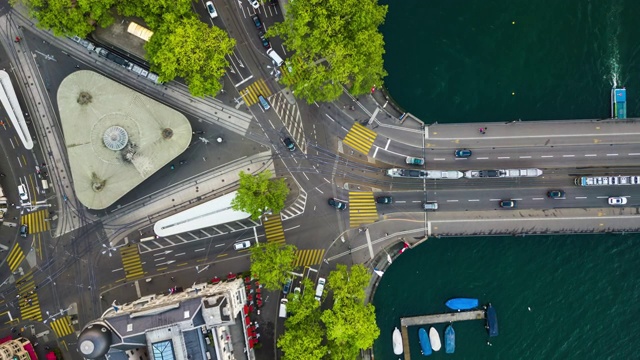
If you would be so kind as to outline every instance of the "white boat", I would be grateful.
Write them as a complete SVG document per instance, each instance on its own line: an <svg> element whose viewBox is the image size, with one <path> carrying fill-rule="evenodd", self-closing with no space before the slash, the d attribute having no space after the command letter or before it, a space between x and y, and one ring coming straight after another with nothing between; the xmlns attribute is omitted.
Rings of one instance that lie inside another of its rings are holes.
<svg viewBox="0 0 640 360"><path fill-rule="evenodd" d="M395 327L392 338L393 348L394 354L397 355L401 355L403 352L403 343L401 334L400 330L396 327Z"/></svg>
<svg viewBox="0 0 640 360"><path fill-rule="evenodd" d="M431 346L434 352L435 351L439 351L441 348L441 342L438 331L433 327L431 327L429 331L429 338Z"/></svg>

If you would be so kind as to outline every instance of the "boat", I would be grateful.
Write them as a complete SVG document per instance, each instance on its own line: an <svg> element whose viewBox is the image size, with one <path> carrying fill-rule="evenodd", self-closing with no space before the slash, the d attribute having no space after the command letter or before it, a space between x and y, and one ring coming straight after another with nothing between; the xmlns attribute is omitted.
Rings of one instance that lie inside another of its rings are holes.
<svg viewBox="0 0 640 360"><path fill-rule="evenodd" d="M469 170L464 173L464 177L469 179L482 178L508 178L531 177L537 177L543 174L542 170L535 168L530 168L526 169L507 169L485 170Z"/></svg>
<svg viewBox="0 0 640 360"><path fill-rule="evenodd" d="M445 352L449 354L454 353L455 351L455 332L451 324L446 327L445 332Z"/></svg>
<svg viewBox="0 0 640 360"><path fill-rule="evenodd" d="M494 337L498 335L498 325L497 314L495 308L489 303L487 308L486 311L486 316L487 322L486 326L490 337Z"/></svg>
<svg viewBox="0 0 640 360"><path fill-rule="evenodd" d="M471 298L452 298L445 303L446 306L453 310L467 310L479 307L479 300Z"/></svg>
<svg viewBox="0 0 640 360"><path fill-rule="evenodd" d="M403 345L402 336L400 331L396 326L395 328L392 336L393 350L395 355L401 355L403 352Z"/></svg>
<svg viewBox="0 0 640 360"><path fill-rule="evenodd" d="M374 268L374 273L381 277L384 275L384 271L382 271L376 268Z"/></svg>
<svg viewBox="0 0 640 360"><path fill-rule="evenodd" d="M421 349L423 356L427 356L432 354L432 350L428 336L426 331L424 328L420 328L418 332Z"/></svg>
<svg viewBox="0 0 640 360"><path fill-rule="evenodd" d="M431 327L429 331L429 338L431 346L434 352L435 351L439 351L441 348L441 341L437 330L433 327Z"/></svg>
<svg viewBox="0 0 640 360"><path fill-rule="evenodd" d="M611 113L612 111L611 117L615 119L627 119L626 92L626 88L613 88L611 94Z"/></svg>

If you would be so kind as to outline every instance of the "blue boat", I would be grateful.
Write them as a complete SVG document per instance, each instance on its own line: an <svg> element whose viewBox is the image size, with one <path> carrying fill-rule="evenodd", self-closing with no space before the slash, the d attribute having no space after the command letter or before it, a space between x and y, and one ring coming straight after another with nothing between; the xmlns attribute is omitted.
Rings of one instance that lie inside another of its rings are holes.
<svg viewBox="0 0 640 360"><path fill-rule="evenodd" d="M488 333L490 337L494 337L498 335L498 323L497 314L495 308L489 303L487 308L486 311L487 327Z"/></svg>
<svg viewBox="0 0 640 360"><path fill-rule="evenodd" d="M472 309L478 307L479 303L478 299L466 298L452 298L445 303L446 306L453 310L467 310Z"/></svg>
<svg viewBox="0 0 640 360"><path fill-rule="evenodd" d="M455 352L455 332L451 324L446 327L445 332L445 352L451 354Z"/></svg>
<svg viewBox="0 0 640 360"><path fill-rule="evenodd" d="M422 353L425 357L432 354L432 349L431 347L429 338L425 329L424 328L420 328L418 333L419 337L420 346L421 346Z"/></svg>
<svg viewBox="0 0 640 360"><path fill-rule="evenodd" d="M627 119L626 93L626 88L614 88L611 95L612 109L612 118L617 119Z"/></svg>

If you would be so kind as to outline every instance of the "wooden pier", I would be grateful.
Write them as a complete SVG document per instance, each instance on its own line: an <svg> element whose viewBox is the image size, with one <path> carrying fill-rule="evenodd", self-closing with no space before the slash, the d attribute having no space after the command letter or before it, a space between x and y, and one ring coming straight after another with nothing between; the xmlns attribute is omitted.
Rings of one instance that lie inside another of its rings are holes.
<svg viewBox="0 0 640 360"><path fill-rule="evenodd" d="M476 310L472 311L466 311L438 314L409 317L405 317L401 318L401 329L404 351L404 360L410 360L410 351L409 336L407 328L410 326L426 325L472 320L480 320L485 319L485 310Z"/></svg>

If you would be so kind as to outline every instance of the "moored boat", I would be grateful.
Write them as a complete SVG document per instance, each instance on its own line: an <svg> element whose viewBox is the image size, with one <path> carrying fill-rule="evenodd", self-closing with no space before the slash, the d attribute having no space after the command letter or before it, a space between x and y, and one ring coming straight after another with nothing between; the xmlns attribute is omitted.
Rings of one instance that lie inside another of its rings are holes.
<svg viewBox="0 0 640 360"><path fill-rule="evenodd" d="M400 331L396 326L395 328L392 337L393 350L395 355L401 355L403 352L403 345L402 336Z"/></svg>
<svg viewBox="0 0 640 360"><path fill-rule="evenodd" d="M450 354L455 352L455 332L451 324L446 327L445 332L445 352Z"/></svg>
<svg viewBox="0 0 640 360"><path fill-rule="evenodd" d="M611 93L612 111L611 117L615 119L626 119L627 115L626 92L626 88L613 88Z"/></svg>
<svg viewBox="0 0 640 360"><path fill-rule="evenodd" d="M432 354L432 350L429 338L428 337L426 330L424 328L420 328L418 332L421 349L423 356L427 356Z"/></svg>
<svg viewBox="0 0 640 360"><path fill-rule="evenodd" d="M431 327L429 331L429 338L431 346L431 347L434 351L439 351L441 348L441 342L438 331L433 327Z"/></svg>
<svg viewBox="0 0 640 360"><path fill-rule="evenodd" d="M489 302L487 309L486 308L487 330L490 337L494 337L498 335L498 325L497 314L495 308Z"/></svg>
<svg viewBox="0 0 640 360"><path fill-rule="evenodd" d="M479 307L479 300L471 298L453 298L446 301L445 305L453 310L467 310Z"/></svg>

